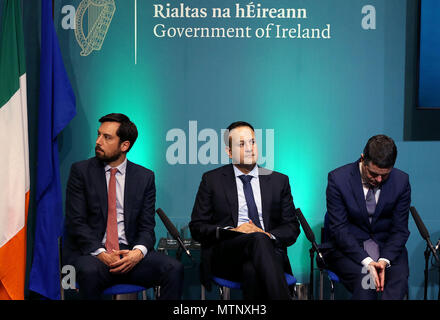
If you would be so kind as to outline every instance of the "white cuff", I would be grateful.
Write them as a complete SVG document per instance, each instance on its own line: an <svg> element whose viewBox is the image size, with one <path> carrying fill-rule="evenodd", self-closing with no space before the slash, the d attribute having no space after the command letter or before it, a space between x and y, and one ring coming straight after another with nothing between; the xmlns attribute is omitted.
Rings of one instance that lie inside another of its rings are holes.
<svg viewBox="0 0 440 320"><path fill-rule="evenodd" d="M370 257L368 257L364 259L361 262L361 263L364 267L368 268L368 266L371 262L375 261Z"/></svg>
<svg viewBox="0 0 440 320"><path fill-rule="evenodd" d="M133 251L135 249L139 249L143 254L144 258L145 257L148 251L146 247L142 245L137 245L133 247Z"/></svg>
<svg viewBox="0 0 440 320"><path fill-rule="evenodd" d="M390 261L388 259L384 258L379 258L378 261L385 261L387 264L387 268L391 266Z"/></svg>
<svg viewBox="0 0 440 320"><path fill-rule="evenodd" d="M96 256L103 252L106 252L106 249L104 248L100 248L90 254L93 256Z"/></svg>

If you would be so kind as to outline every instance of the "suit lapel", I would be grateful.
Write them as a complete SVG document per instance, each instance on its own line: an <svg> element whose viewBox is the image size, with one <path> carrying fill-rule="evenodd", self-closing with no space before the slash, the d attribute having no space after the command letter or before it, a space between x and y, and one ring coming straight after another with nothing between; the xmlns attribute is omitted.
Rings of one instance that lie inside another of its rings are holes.
<svg viewBox="0 0 440 320"><path fill-rule="evenodd" d="M93 178L92 180L95 184L95 185L99 199L100 205L104 219L104 221L107 221L108 209L108 205L107 184L105 174L105 167L102 162L95 158L92 167L92 174Z"/></svg>
<svg viewBox="0 0 440 320"><path fill-rule="evenodd" d="M272 194L270 185L271 175L269 171L263 168L259 168L259 179L262 210L263 221L265 230L270 230L270 206L272 202Z"/></svg>
<svg viewBox="0 0 440 320"><path fill-rule="evenodd" d="M387 197L390 193L390 189L392 185L393 184L389 182L393 177L391 172L389 179L382 185L380 190L379 200L376 207L372 222L374 222L380 215L383 209L386 202Z"/></svg>
<svg viewBox="0 0 440 320"><path fill-rule="evenodd" d="M358 161L353 164L353 169L351 175L350 184L355 198L359 208L362 216L367 223L369 224L368 213L367 211L365 197L362 185L362 181L359 168L359 161Z"/></svg>
<svg viewBox="0 0 440 320"><path fill-rule="evenodd" d="M127 222L129 221L132 205L134 203L134 199L132 198L136 195L136 191L135 174L133 165L131 162L127 160L127 163L125 175L124 198L124 222L126 230L127 230Z"/></svg>
<svg viewBox="0 0 440 320"><path fill-rule="evenodd" d="M229 205L232 218L235 228L238 223L238 195L235 176L232 163L224 167L222 174L222 181L225 194Z"/></svg>

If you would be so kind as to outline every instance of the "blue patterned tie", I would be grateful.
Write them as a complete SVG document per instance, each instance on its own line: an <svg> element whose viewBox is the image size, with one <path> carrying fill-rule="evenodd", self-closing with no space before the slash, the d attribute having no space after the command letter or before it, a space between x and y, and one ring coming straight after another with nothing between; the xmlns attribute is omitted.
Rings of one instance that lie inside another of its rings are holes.
<svg viewBox="0 0 440 320"><path fill-rule="evenodd" d="M254 176L248 175L241 175L239 177L243 183L243 189L248 209L248 216L251 221L258 227L262 229L262 226L261 226L257 208L254 198L253 193L252 187L250 182L253 177Z"/></svg>
<svg viewBox="0 0 440 320"><path fill-rule="evenodd" d="M375 212L376 206L375 192L373 188L370 188L367 193L366 198L366 204L367 210L369 217L369 221L371 224L373 216ZM363 244L364 245L364 249L374 261L377 261L379 257L379 248L377 244L374 240L370 239L366 240Z"/></svg>
<svg viewBox="0 0 440 320"><path fill-rule="evenodd" d="M373 188L369 188L369 189L366 196L366 205L369 217L369 219L370 223L371 223L373 215L374 215L376 206L375 192Z"/></svg>

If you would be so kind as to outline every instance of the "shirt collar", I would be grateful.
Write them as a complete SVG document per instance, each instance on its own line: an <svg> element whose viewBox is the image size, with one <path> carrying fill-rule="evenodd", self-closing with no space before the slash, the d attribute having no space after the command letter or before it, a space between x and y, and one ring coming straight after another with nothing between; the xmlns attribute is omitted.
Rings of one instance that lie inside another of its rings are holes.
<svg viewBox="0 0 440 320"><path fill-rule="evenodd" d="M247 174L253 177L258 179L258 165L253 166L255 167ZM244 173L239 170L235 165L233 165L234 171L235 176L236 178L242 175L244 175Z"/></svg>
<svg viewBox="0 0 440 320"><path fill-rule="evenodd" d="M120 165L116 167L118 170L118 172L122 174L123 175L124 175L126 171L127 161L127 157ZM109 170L113 168L111 166L107 164L105 167L105 172L109 171Z"/></svg>

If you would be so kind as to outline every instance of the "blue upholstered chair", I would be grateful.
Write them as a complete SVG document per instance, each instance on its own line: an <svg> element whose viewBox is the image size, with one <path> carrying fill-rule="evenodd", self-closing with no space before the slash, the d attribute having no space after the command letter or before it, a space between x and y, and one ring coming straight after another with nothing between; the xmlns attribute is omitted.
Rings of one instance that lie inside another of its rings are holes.
<svg viewBox="0 0 440 320"><path fill-rule="evenodd" d="M221 299L224 300L229 300L230 298L230 289L241 289L241 284L242 283L229 280L213 276L212 281L218 286ZM291 289L293 285L293 289L291 290L292 298L293 298L295 294L295 285L297 282L296 278L292 275L287 273L285 273L286 280L289 287ZM205 290L202 284L202 300L205 300Z"/></svg>
<svg viewBox="0 0 440 320"><path fill-rule="evenodd" d="M320 300L323 300L324 296L324 274L326 274L330 284L330 299L334 301L335 295L335 284L340 282L340 280L336 273L330 270L323 267L320 267ZM328 217L328 213L326 211L324 219L324 225L321 231L321 245L330 241L329 221Z"/></svg>
<svg viewBox="0 0 440 320"><path fill-rule="evenodd" d="M104 290L103 294L106 295L112 295L113 300L116 300L118 295L131 294L138 294L140 291L142 294L142 300L147 300L146 290L149 289L142 286L130 284L116 284Z"/></svg>
<svg viewBox="0 0 440 320"><path fill-rule="evenodd" d="M134 295L137 299L138 294L141 293L142 295L142 300L147 300L147 292L148 288L142 286L131 284L116 284L105 289L102 294L105 295L111 295L113 300L123 300L134 299ZM155 287L154 290L156 299L159 295L160 287ZM64 300L64 291L61 286L61 300ZM76 290L79 291L79 286L76 282Z"/></svg>

